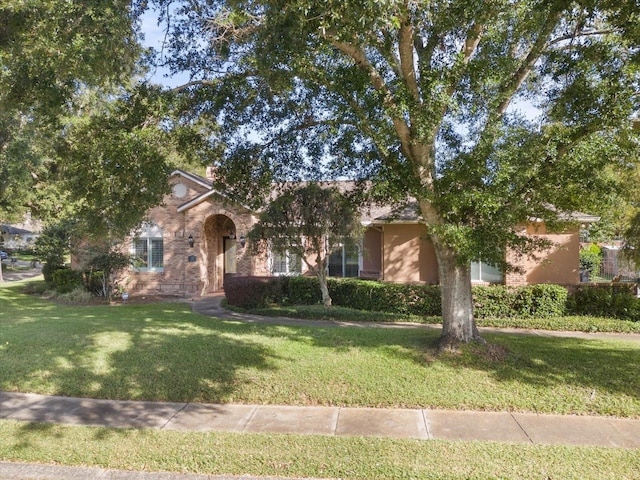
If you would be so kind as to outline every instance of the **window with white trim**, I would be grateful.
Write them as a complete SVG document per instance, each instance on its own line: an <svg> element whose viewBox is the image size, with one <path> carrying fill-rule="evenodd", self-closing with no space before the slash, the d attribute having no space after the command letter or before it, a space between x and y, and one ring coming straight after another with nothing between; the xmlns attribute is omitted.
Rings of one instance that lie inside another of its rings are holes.
<svg viewBox="0 0 640 480"><path fill-rule="evenodd" d="M479 261L473 261L471 264L471 280L474 282L497 283L503 283L503 274L501 270L492 265Z"/></svg>
<svg viewBox="0 0 640 480"><path fill-rule="evenodd" d="M134 267L137 271L146 272L162 272L164 267L163 260L164 255L163 248L163 238L162 231L156 224L146 224L143 230L133 240L132 250Z"/></svg>
<svg viewBox="0 0 640 480"><path fill-rule="evenodd" d="M332 250L329 256L328 271L329 276L340 277L358 277L360 269L358 248L355 246L348 247L344 245L340 245Z"/></svg>
<svg viewBox="0 0 640 480"><path fill-rule="evenodd" d="M271 273L274 275L297 275L301 273L302 269L302 262L298 254L288 251L281 252L272 252L271 257Z"/></svg>

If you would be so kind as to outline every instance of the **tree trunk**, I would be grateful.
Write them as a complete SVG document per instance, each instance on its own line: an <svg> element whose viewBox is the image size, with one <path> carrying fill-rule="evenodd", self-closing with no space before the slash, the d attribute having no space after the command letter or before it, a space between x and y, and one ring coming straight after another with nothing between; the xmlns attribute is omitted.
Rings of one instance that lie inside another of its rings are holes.
<svg viewBox="0 0 640 480"><path fill-rule="evenodd" d="M473 313L473 306L471 284L471 272L470 265L459 265L456 252L449 248L441 246L434 242L438 260L441 292L443 327L442 334L439 340L440 349L447 350L455 350L459 344L475 341L485 343L477 329Z"/></svg>
<svg viewBox="0 0 640 480"><path fill-rule="evenodd" d="M319 282L320 287L322 296L322 302L325 307L332 307L332 300L329 294L327 282L327 274L325 268L320 268L317 275Z"/></svg>

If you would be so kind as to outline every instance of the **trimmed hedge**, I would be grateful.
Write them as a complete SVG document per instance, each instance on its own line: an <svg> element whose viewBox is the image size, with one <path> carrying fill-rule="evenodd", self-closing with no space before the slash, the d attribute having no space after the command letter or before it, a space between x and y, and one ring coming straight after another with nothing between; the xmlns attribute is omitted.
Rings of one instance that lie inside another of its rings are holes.
<svg viewBox="0 0 640 480"><path fill-rule="evenodd" d="M224 283L224 289L227 302L232 305L247 309L264 307L270 304L277 303L281 303L284 297L282 277L233 276L225 278Z"/></svg>
<svg viewBox="0 0 640 480"><path fill-rule="evenodd" d="M521 287L512 287L500 285L488 286L472 286L475 318L548 318L569 315L584 315L617 318L640 322L640 299L635 298L635 284L619 284L599 286L581 286L571 296L565 287L551 284L540 284ZM329 278L328 283L329 292L334 305L361 310L425 316L441 316L440 287L436 285L398 284L367 280ZM260 308L271 304L290 305L312 305L321 303L321 294L316 277L295 276L291 277L233 277L225 280L225 291L229 304L244 308Z"/></svg>
<svg viewBox="0 0 640 480"><path fill-rule="evenodd" d="M398 284L367 280L329 278L328 283L329 292L334 305L347 307L360 310L427 316L441 316L440 287L436 285ZM512 317L541 318L560 316L566 314L567 291L564 287L553 285L534 285L520 288L501 286L473 286L475 317L480 318L508 318ZM234 277L225 280L225 291L229 304L244 308L255 308L264 307L270 304L293 305L312 305L321 303L321 296L316 277L296 276L292 277Z"/></svg>
<svg viewBox="0 0 640 480"><path fill-rule="evenodd" d="M632 283L625 284L613 284L580 286L570 298L568 302L568 309L572 312L579 315L586 315L624 319L634 321L640 321L640 299L636 298L635 293L636 284Z"/></svg>

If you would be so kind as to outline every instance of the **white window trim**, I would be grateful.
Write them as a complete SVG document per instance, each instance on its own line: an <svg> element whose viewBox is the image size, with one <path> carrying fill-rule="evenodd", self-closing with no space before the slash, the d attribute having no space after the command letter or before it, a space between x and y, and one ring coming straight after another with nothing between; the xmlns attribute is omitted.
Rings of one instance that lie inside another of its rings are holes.
<svg viewBox="0 0 640 480"><path fill-rule="evenodd" d="M138 267L134 265L132 269L136 272L147 273L157 273L164 272L164 241L162 229L154 223L148 223L143 226L143 230L134 235L131 242L131 252L132 258L136 259L136 242L142 240L146 241L148 255L146 267ZM154 240L160 240L162 243L163 256L162 261L162 267L149 267L153 253L152 245Z"/></svg>
<svg viewBox="0 0 640 480"><path fill-rule="evenodd" d="M477 279L472 278L472 283L485 284L496 284L504 282L504 274L502 271L500 280L496 281L491 281L483 279L483 275L482 272L483 266L487 266L495 269L497 267L493 267L485 262L481 260L475 260L471 262L471 267L475 264L478 266L479 278Z"/></svg>
<svg viewBox="0 0 640 480"><path fill-rule="evenodd" d="M271 276L297 276L301 275L304 271L304 262L301 257L299 260L300 264L300 271L291 271L291 256L287 248L283 253L285 257L286 271L284 272L274 272L274 264L276 252L270 249L268 259L268 265L269 271Z"/></svg>

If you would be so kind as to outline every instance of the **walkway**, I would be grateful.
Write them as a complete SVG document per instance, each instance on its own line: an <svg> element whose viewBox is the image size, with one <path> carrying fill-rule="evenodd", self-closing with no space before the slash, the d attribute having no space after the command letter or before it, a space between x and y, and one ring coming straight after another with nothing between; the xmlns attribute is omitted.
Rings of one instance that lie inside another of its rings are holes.
<svg viewBox="0 0 640 480"><path fill-rule="evenodd" d="M288 433L304 435L349 436L371 436L426 440L473 440L541 444L586 445L640 449L640 420L602 417L547 415L507 412L453 411L430 409L349 408L341 407L174 403L85 399L17 393L0 392L0 418L20 421L123 428L144 428L186 431L219 431L241 433Z"/></svg>

